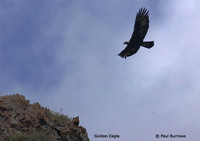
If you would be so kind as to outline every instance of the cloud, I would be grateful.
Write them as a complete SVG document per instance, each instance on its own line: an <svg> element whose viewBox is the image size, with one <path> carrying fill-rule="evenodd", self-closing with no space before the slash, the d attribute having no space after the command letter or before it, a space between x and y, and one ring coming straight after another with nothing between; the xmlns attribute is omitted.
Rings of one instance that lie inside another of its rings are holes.
<svg viewBox="0 0 200 141"><path fill-rule="evenodd" d="M6 3L11 8L9 12L5 8L1 15L2 19L3 17L1 39L1 68L0 73L3 80L0 82L3 93L22 93L29 99L34 102L38 101L44 106L46 106L57 111L62 108L64 113L70 116L80 115L81 125L87 128L88 133L91 140L96 140L93 134L120 134L120 140L155 140L155 134L186 134L188 140L194 140L198 138L197 131L199 131L198 119L200 114L198 109L199 105L198 87L199 81L199 59L198 35L199 11L198 3L196 0L183 2L178 0L165 2L155 0L153 4L148 1L108 1L104 2L98 1L93 2L71 1L58 1L50 3L43 2L40 6L36 1L29 5L27 2L14 4ZM150 27L145 40L155 40L155 46L149 50L141 48L137 54L126 59L121 59L117 54L125 47L121 44L131 37L135 15L139 8L145 5L150 11ZM10 15L13 19L11 23L9 19Z"/></svg>

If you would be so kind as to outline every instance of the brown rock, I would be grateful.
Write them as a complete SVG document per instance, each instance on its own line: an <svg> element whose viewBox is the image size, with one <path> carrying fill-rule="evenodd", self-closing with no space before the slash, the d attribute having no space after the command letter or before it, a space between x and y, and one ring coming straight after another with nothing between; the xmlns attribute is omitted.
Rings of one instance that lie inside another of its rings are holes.
<svg viewBox="0 0 200 141"><path fill-rule="evenodd" d="M58 114L53 115L48 108L44 108L38 103L32 104L31 105L29 100L25 100L25 98L23 95L15 94L16 95L1 96L0 99L0 140L9 135L16 134L14 133L30 134L30 131L35 132L35 131L39 131L42 133L43 139L50 140L45 138L48 137L53 137L58 139L56 140L67 141L89 141L89 139L85 128L79 126L79 118L78 116L74 118L65 124L61 123L60 122ZM63 119L63 114L62 117Z"/></svg>
<svg viewBox="0 0 200 141"><path fill-rule="evenodd" d="M77 126L79 125L79 116L78 116L74 118L73 117L72 124L72 125Z"/></svg>

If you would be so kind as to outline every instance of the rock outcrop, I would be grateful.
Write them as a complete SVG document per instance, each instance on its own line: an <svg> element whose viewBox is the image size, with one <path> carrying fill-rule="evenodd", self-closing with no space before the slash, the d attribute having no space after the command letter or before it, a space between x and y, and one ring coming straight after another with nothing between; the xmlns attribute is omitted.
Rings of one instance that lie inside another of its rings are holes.
<svg viewBox="0 0 200 141"><path fill-rule="evenodd" d="M89 140L86 129L83 127L79 126L79 117L73 118L73 120L61 114L50 111L48 108L41 107L39 103L30 104L30 100L25 100L25 97L23 95L15 94L16 95L1 96L0 99L0 141L3 140L9 140L9 138L14 138L14 136L17 136L21 135L22 141L30 140L29 137L34 136L34 138L39 137L35 140L54 141L52 140L58 141L56 140L67 141L89 141Z"/></svg>

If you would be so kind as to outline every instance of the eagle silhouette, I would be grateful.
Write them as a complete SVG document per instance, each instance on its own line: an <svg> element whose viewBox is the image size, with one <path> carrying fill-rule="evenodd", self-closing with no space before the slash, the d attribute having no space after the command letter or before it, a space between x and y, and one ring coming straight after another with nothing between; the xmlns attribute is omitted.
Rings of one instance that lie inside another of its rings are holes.
<svg viewBox="0 0 200 141"><path fill-rule="evenodd" d="M128 57L134 54L139 50L140 46L142 46L149 49L154 46L154 41L143 41L144 37L145 37L149 27L149 10L148 12L146 8L140 8L138 13L137 13L135 21L134 30L132 36L129 41L126 41L123 43L127 45L125 49L121 51L118 55L126 59L126 57Z"/></svg>

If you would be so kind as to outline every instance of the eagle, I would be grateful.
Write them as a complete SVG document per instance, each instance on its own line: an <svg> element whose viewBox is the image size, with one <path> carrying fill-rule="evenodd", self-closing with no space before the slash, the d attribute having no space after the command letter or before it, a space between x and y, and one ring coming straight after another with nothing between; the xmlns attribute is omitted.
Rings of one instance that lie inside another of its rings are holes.
<svg viewBox="0 0 200 141"><path fill-rule="evenodd" d="M145 37L149 27L149 11L145 8L141 7L136 15L135 23L134 28L134 30L131 37L129 41L124 41L126 42L122 43L127 45L125 49L121 51L118 55L121 57L126 59L126 57L128 57L134 54L139 50L140 46L142 46L149 49L154 46L154 41L143 41L144 37Z"/></svg>

